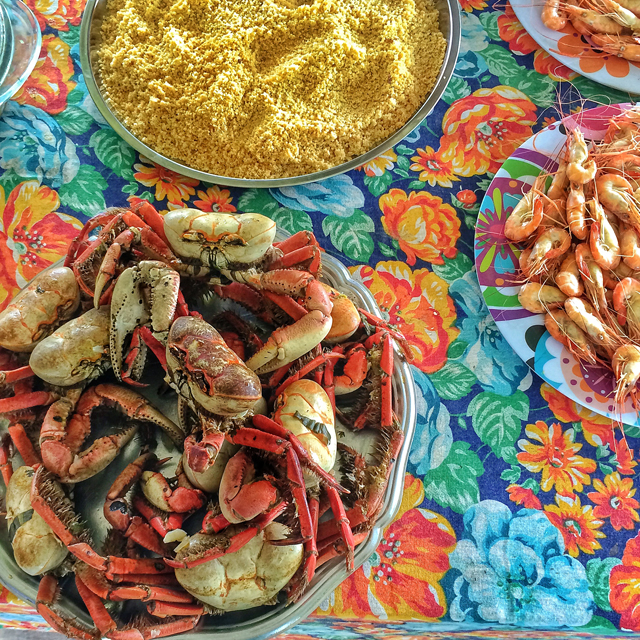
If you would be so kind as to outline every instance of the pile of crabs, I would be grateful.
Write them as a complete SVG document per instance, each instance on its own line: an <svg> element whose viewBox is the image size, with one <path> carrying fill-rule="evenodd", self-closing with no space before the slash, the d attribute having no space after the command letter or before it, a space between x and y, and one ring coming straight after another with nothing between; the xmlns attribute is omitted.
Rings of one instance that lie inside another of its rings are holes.
<svg viewBox="0 0 640 640"><path fill-rule="evenodd" d="M300 599L318 566L341 554L352 570L355 546L366 538L380 512L389 475L403 441L393 402L394 341L407 351L401 334L319 280L322 253L312 233L304 232L275 243L276 224L260 214L233 215L181 208L162 216L145 202L128 209L110 209L89 221L70 247L64 265L43 270L0 314L0 414L8 428L0 449L0 466L5 484L7 517L16 562L27 574L41 576L36 608L55 629L73 638L147 639L194 629L203 615L275 603L284 588L288 602ZM79 486L112 464L137 433L142 444L107 492L102 514L110 530L99 546L73 500ZM142 394L150 370L164 369L164 393L177 407L175 423ZM73 582L95 626L86 625L57 606L62 583L70 589ZM228 309L209 319L189 307L213 296L248 312L248 316ZM338 425L355 432L365 429L376 437L368 456L347 445ZM167 459L159 459L154 444L169 438L180 453L179 463L166 473ZM107 434L92 439L92 416L106 410L118 415ZM144 618L122 620L115 602L143 601ZM25 464L13 471L12 457L18 452Z"/></svg>

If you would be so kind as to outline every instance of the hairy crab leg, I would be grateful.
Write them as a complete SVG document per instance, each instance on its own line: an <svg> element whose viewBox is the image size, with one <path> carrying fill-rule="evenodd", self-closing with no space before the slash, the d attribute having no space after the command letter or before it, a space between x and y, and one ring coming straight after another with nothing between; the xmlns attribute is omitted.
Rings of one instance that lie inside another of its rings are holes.
<svg viewBox="0 0 640 640"><path fill-rule="evenodd" d="M328 561L338 556L345 554L345 546L343 541L339 539L339 541L320 552L318 559L317 566L318 568ZM353 536L354 540L354 547L363 542L370 533L366 531L364 532L358 533Z"/></svg>
<svg viewBox="0 0 640 640"><path fill-rule="evenodd" d="M352 571L354 567L354 549L355 543L353 534L349 520L346 515L343 503L338 492L332 487L325 487L330 501L332 511L335 517L335 523L339 529L346 548L346 562L348 571Z"/></svg>
<svg viewBox="0 0 640 640"><path fill-rule="evenodd" d="M278 387L274 393L275 397L279 395L290 385L308 374L324 364L338 359L342 359L345 357L342 353L334 352L322 354L313 359L298 371L287 379Z"/></svg>
<svg viewBox="0 0 640 640"><path fill-rule="evenodd" d="M156 532L163 538L171 531L181 528L184 520L187 514L183 513L167 512L162 512L158 509L150 504L147 500L140 495L134 495L133 502L134 507Z"/></svg>
<svg viewBox="0 0 640 640"><path fill-rule="evenodd" d="M11 460L12 456L11 445L11 439L8 435L4 435L0 444L0 471L5 487L7 487L11 478L13 473L13 469Z"/></svg>
<svg viewBox="0 0 640 640"><path fill-rule="evenodd" d="M36 608L38 612L54 630L67 636L79 640L98 640L101 636L97 629L92 629L79 622L77 618L65 617L61 613L57 613L54 609L60 593L57 579L52 575L45 575L40 580L38 592L36 598Z"/></svg>
<svg viewBox="0 0 640 640"><path fill-rule="evenodd" d="M152 615L159 618L163 618L171 616L186 616L201 615L205 613L203 604L194 603L190 604L178 603L172 603L164 601L152 601L147 604L147 611Z"/></svg>

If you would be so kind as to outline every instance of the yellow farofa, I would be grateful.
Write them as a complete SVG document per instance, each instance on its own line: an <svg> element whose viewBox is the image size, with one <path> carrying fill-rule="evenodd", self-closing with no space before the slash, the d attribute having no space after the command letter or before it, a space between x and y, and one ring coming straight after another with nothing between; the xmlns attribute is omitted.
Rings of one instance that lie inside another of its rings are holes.
<svg viewBox="0 0 640 640"><path fill-rule="evenodd" d="M108 0L97 56L106 99L128 129L157 152L201 171L242 178L281 178L327 169L364 153L398 130L416 111L433 88L444 59L446 42L439 29L439 16L431 0L279 0Z"/></svg>

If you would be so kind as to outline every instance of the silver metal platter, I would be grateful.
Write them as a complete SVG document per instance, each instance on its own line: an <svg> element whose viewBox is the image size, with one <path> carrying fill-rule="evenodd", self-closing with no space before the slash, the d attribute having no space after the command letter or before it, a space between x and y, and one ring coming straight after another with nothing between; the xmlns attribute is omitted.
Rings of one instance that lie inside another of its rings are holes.
<svg viewBox="0 0 640 640"><path fill-rule="evenodd" d="M88 90L98 109L110 126L129 144L140 153L159 165L183 175L203 181L222 185L249 188L277 188L302 184L321 180L343 173L372 160L398 143L415 129L429 115L444 92L452 75L458 55L461 35L460 12L457 0L433 0L440 14L440 28L447 43L443 64L433 89L424 102L411 118L391 136L367 152L340 165L321 171L297 176L274 179L264 179L236 178L202 172L158 153L141 141L123 125L118 116L109 106L102 93L99 67L95 56L100 40L100 28L108 0L87 0L81 24L80 43L80 57L82 70Z"/></svg>
<svg viewBox="0 0 640 640"><path fill-rule="evenodd" d="M311 584L298 602L287 606L282 597L279 604L230 613L219 616L204 616L196 629L178 637L195 640L206 634L224 640L261 640L282 633L312 613L348 575L343 558L336 558L319 568ZM411 368L395 349L395 371L392 381L394 397L394 409L405 437L403 446L391 472L380 517L366 540L356 548L355 569L359 568L375 551L383 531L392 521L400 506L403 493L405 471L416 424L416 400ZM139 455L141 445L145 443L145 432L141 429L116 460L104 470L89 480L76 485L73 496L77 509L89 523L97 548L104 538L107 529L102 510L107 490L125 466ZM0 583L27 602L35 603L39 579L23 573L15 563L7 527L0 525ZM356 305L380 317L381 313L370 291L362 284L353 280L345 266L338 260L324 253L322 280L349 296ZM151 385L140 391L169 417L176 420L176 395L172 392L162 393L164 372L158 367L150 366L145 379ZM64 612L89 624L90 620L75 589L72 575L61 580L62 592L58 605ZM152 446L159 457L174 457L161 470L168 476L172 475L179 455L167 437L155 431ZM100 437L113 427L117 414L95 410L91 438ZM349 443L365 454L376 432L353 434L343 428ZM199 309L207 320L234 303L224 302L214 297ZM141 606L137 603L126 603L129 610ZM14 469L21 464L20 458L15 456ZM282 240L286 236L278 232L277 240Z"/></svg>

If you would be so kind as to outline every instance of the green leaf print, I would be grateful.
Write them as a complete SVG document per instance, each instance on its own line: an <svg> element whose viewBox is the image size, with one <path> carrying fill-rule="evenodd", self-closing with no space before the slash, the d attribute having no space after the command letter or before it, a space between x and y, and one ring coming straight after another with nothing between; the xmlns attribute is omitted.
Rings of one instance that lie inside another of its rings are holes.
<svg viewBox="0 0 640 640"><path fill-rule="evenodd" d="M107 187L107 183L105 180L95 168L89 165L81 165L79 169L78 173L72 181L62 186L58 191L61 203L63 205L71 208L86 215L94 215L105 209L106 205L103 192Z"/></svg>
<svg viewBox="0 0 640 640"><path fill-rule="evenodd" d="M609 578L612 568L622 563L619 558L609 557L604 559L596 558L589 560L586 565L586 573L589 584L589 588L593 595L596 605L604 611L612 611L609 601Z"/></svg>
<svg viewBox="0 0 640 640"><path fill-rule="evenodd" d="M601 616L594 615L591 619L587 624L576 628L585 630L588 629L599 629L616 630L617 632L617 627L609 620ZM594 635L593 637L598 637Z"/></svg>
<svg viewBox="0 0 640 640"><path fill-rule="evenodd" d="M408 188L414 190L422 190L425 188L426 184L425 182L418 180L414 180L409 183Z"/></svg>
<svg viewBox="0 0 640 640"><path fill-rule="evenodd" d="M238 200L238 209L242 212L253 212L262 214L268 217L272 217L273 215L280 207L276 200L270 195L267 189L249 189L242 194Z"/></svg>
<svg viewBox="0 0 640 640"><path fill-rule="evenodd" d="M408 147L402 144L400 144L395 147L395 150L396 154L405 155L411 155L415 154L415 150Z"/></svg>
<svg viewBox="0 0 640 640"><path fill-rule="evenodd" d="M486 32L490 39L493 40L500 41L501 37L499 31L498 22L498 18L504 14L500 11L493 12L486 12L480 13L478 17Z"/></svg>
<svg viewBox="0 0 640 640"><path fill-rule="evenodd" d="M457 400L466 396L471 390L477 379L475 375L466 367L460 363L453 361L447 361L443 368L429 376L439 396L444 399L449 400Z"/></svg>
<svg viewBox="0 0 640 640"><path fill-rule="evenodd" d="M501 396L491 392L483 392L474 397L468 406L467 415L471 417L473 427L482 442L489 445L496 456L502 458L509 453L521 431L521 421L528 417L529 409L529 399L523 392L519 390L509 397Z"/></svg>
<svg viewBox="0 0 640 640"><path fill-rule="evenodd" d="M451 104L456 100L463 98L471 94L471 88L467 81L457 76L453 76L450 81L442 97L442 98L446 103Z"/></svg>
<svg viewBox="0 0 640 640"><path fill-rule="evenodd" d="M353 214L347 218L335 216L327 216L322 222L322 228L325 235L329 236L333 245L337 250L342 252L348 257L359 262L367 262L374 250L374 241L371 234L376 229L373 220L360 210L355 210Z"/></svg>
<svg viewBox="0 0 640 640"><path fill-rule="evenodd" d="M5 194L5 202L8 197L10 192L17 186L22 183L26 179L23 177L18 175L13 168L9 168L0 174L0 186L4 190Z"/></svg>
<svg viewBox="0 0 640 640"><path fill-rule="evenodd" d="M113 131L109 129L101 129L92 134L89 144L93 149L98 159L118 176L129 180L133 179L133 175L132 166L135 161L136 155L134 149L123 140Z"/></svg>
<svg viewBox="0 0 640 640"><path fill-rule="evenodd" d="M94 119L86 112L82 109L72 105L68 105L66 109L53 117L67 135L79 135L87 132L94 123Z"/></svg>
<svg viewBox="0 0 640 640"><path fill-rule="evenodd" d="M393 179L391 172L387 171L380 176L364 176L364 183L372 195L376 197L380 196L386 192Z"/></svg>
<svg viewBox="0 0 640 640"><path fill-rule="evenodd" d="M462 356L468 346L467 342L460 340L456 340L452 343L451 343L447 351L447 359L456 359Z"/></svg>
<svg viewBox="0 0 640 640"><path fill-rule="evenodd" d="M484 58L489 70L492 74L500 77L500 79L514 77L524 70L518 64L511 53L506 49L499 45L490 45L478 53Z"/></svg>
<svg viewBox="0 0 640 640"><path fill-rule="evenodd" d="M604 105L629 102L629 94L610 88L606 88L582 76L578 76L571 81L573 86L581 95L581 97L587 100L592 100Z"/></svg>
<svg viewBox="0 0 640 640"><path fill-rule="evenodd" d="M79 43L80 37L80 26L76 26L68 25L68 31L58 30L57 33L58 37L71 47Z"/></svg>
<svg viewBox="0 0 640 640"><path fill-rule="evenodd" d="M396 250L389 246L379 241L378 246L378 247L380 251L385 257L389 257L396 258L397 254Z"/></svg>
<svg viewBox="0 0 640 640"><path fill-rule="evenodd" d="M522 470L519 466L513 466L510 468L505 470L501 473L500 478L512 484L516 483L519 480Z"/></svg>
<svg viewBox="0 0 640 640"><path fill-rule="evenodd" d="M443 257L444 264L442 265L433 264L432 269L437 275L449 283L463 276L472 269L473 264L470 258L466 255L459 251L454 258Z"/></svg>
<svg viewBox="0 0 640 640"><path fill-rule="evenodd" d="M397 161L397 166L401 169L405 170L409 170L411 164L410 160L406 157L404 156L398 156Z"/></svg>
<svg viewBox="0 0 640 640"><path fill-rule="evenodd" d="M462 514L471 506L480 501L480 495L477 478L484 473L484 466L476 453L470 449L470 445L465 442L454 442L447 456L440 466L429 471L424 477L423 483L426 497L434 501L441 506L450 508L456 512Z"/></svg>
<svg viewBox="0 0 640 640"><path fill-rule="evenodd" d="M313 226L311 218L306 212L302 211L285 208L281 208L271 215L272 218L280 228L292 235L300 231L313 231Z"/></svg>
<svg viewBox="0 0 640 640"><path fill-rule="evenodd" d="M522 487L526 489L530 489L533 493L537 495L540 491L540 487L538 482L532 478L528 478L522 485Z"/></svg>

